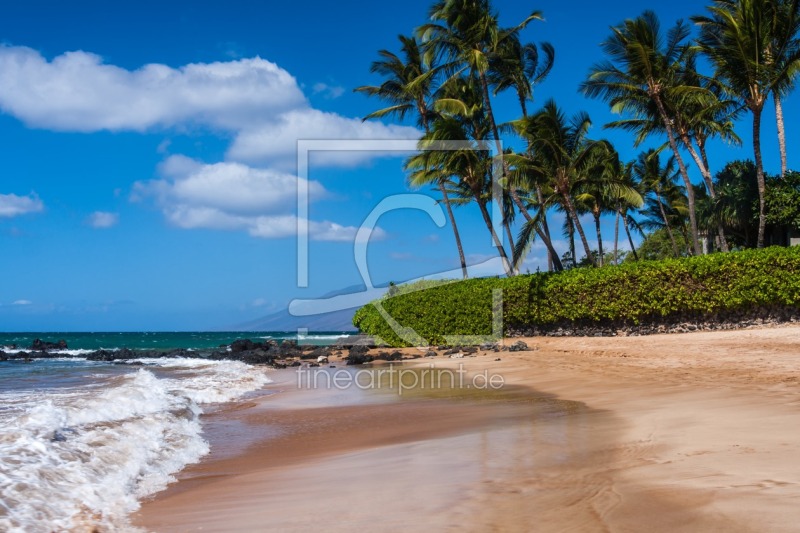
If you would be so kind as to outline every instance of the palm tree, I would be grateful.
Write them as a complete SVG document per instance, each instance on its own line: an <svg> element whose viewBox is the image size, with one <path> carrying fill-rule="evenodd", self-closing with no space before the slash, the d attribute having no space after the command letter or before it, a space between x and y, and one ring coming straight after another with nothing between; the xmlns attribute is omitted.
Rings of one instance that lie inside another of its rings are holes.
<svg viewBox="0 0 800 533"><path fill-rule="evenodd" d="M447 83L437 104L441 111L431 123L430 130L419 143L423 151L407 161L406 168L411 174L412 184L435 179L444 183L455 181L462 195L471 195L479 209L508 276L512 276L514 272L502 242L495 231L487 206L491 201L491 195L493 158L481 146L481 140L485 138L487 126L477 86L466 79L454 78ZM472 148L456 150L436 150L437 142L454 140L472 142ZM448 107L460 111L456 113L447 112ZM431 165L426 169L425 164Z"/></svg>
<svg viewBox="0 0 800 533"><path fill-rule="evenodd" d="M678 146L678 138L674 129L675 118L669 115L666 103L677 92L686 92L686 88L676 86L677 75L689 49L682 45L689 34L689 27L680 21L663 36L657 16L651 11L646 11L635 19L629 19L612 29L612 35L601 45L610 60L593 66L587 79L581 86L581 90L590 97L601 97L617 112L630 112L636 115L650 101L655 107L676 160L688 194L690 226L693 248L696 255L701 253L694 202L694 196L689 175Z"/></svg>
<svg viewBox="0 0 800 533"><path fill-rule="evenodd" d="M390 115L395 115L402 119L409 112L416 113L418 122L428 134L430 130L430 121L436 115L431 106L433 81L438 69L427 65L423 59L422 51L417 40L412 37L399 35L403 59L388 50L381 50L378 54L383 58L372 63L371 72L380 74L387 79L379 86L361 86L354 90L372 96L377 96L391 103L392 105L369 114L363 119L379 118ZM468 277L466 261L460 236L444 182L435 182L442 196L442 201L445 207L452 226L464 280Z"/></svg>
<svg viewBox="0 0 800 533"><path fill-rule="evenodd" d="M731 144L740 145L742 141L734 131L734 121L741 111L741 106L733 100L726 98L724 88L717 80L701 76L696 69L696 53L687 55L685 63L679 73L678 86L695 89L680 95L678 101L669 102L671 113L675 118L675 127L684 146L689 152L702 176L712 203L716 197L716 193L706 150L707 143L710 138L717 137ZM725 253L729 250L723 227L717 226L719 249Z"/></svg>
<svg viewBox="0 0 800 533"><path fill-rule="evenodd" d="M650 211L650 220L643 225L647 227L661 227L666 231L672 246L675 257L680 257L681 253L671 228L675 225L675 218L681 211L680 207L683 191L675 184L678 174L675 168L675 160L674 156L669 157L663 167L661 163L659 150L651 149L640 154L633 166L632 172L634 177L641 185L648 197L648 207ZM657 224L654 220L658 220Z"/></svg>
<svg viewBox="0 0 800 533"><path fill-rule="evenodd" d="M555 51L552 45L546 42L541 45L542 57L536 44L530 43L523 45L515 35L504 40L497 53L492 56L488 73L489 82L494 88L494 96L507 89L514 89L518 99L523 117L528 117L527 102L533 100L534 87L545 79L551 70L554 63ZM540 217L541 223L541 232L545 235L547 242L551 239L546 212ZM552 245L547 245L548 269L552 271L556 262L560 263L555 253L551 251ZM537 203L541 207L544 203L544 197L540 185L536 184L535 188ZM516 187L516 183L511 182L510 187ZM525 213L528 207L520 210ZM559 264L558 270L562 269Z"/></svg>
<svg viewBox="0 0 800 533"><path fill-rule="evenodd" d="M527 143L527 153L513 158L514 165L541 181L547 180L551 185L554 195L558 197L580 237L588 259L592 264L596 264L578 216L578 212L573 196L577 188L597 175L597 168L603 164L603 158L610 148L607 142L589 140L587 136L591 122L587 113L579 112L568 121L553 100L548 100L542 109L532 116L522 118L512 124L518 133Z"/></svg>
<svg viewBox="0 0 800 533"><path fill-rule="evenodd" d="M781 82L800 60L800 51L792 49L792 40L789 35L775 35L776 28L783 28L783 25L773 23L779 1L757 0L716 0L707 9L711 15L692 17L693 21L700 26L699 45L714 67L716 77L724 81L729 92L737 97L750 112L753 118L753 144L759 200L759 223L757 247L763 247L766 227L765 198L765 183L760 138L763 107L772 91L781 89Z"/></svg>
<svg viewBox="0 0 800 533"><path fill-rule="evenodd" d="M535 10L516 26L509 28L500 28L497 13L493 10L489 0L440 0L430 8L430 17L432 22L421 26L417 31L429 48L430 56L444 59L442 68L451 77L459 75L465 71L469 71L469 77L479 83L483 100L485 117L489 125L489 132L494 141L499 161L499 169L505 179L508 167L504 161L502 144L490 97L488 73L493 60L511 40L518 39L518 33L533 21L543 19L541 12ZM532 219L513 187L509 192L514 202L528 222Z"/></svg>
<svg viewBox="0 0 800 533"><path fill-rule="evenodd" d="M792 59L799 45L797 36L800 31L800 17L798 13L798 2L794 0L771 0L771 31L773 38L768 54L768 60L777 63ZM792 90L799 67L796 62L784 68L775 64L779 73L775 81L772 94L775 107L781 166L781 177L785 176L787 169L787 164L784 120L782 108L782 99Z"/></svg>
<svg viewBox="0 0 800 533"><path fill-rule="evenodd" d="M601 216L605 213L616 213L616 222L614 246L615 251L614 255L615 259L617 255L617 243L620 205L624 204L636 208L642 207L643 199L634 185L626 180L626 165L621 164L618 153L610 147L606 152L599 151L594 157L601 158L596 164L590 165L593 169L588 180L583 181L577 189L576 200L585 204L594 219L598 246L598 254L600 266L604 264L604 250L601 229Z"/></svg>
<svg viewBox="0 0 800 533"><path fill-rule="evenodd" d="M617 243L618 223L621 218L634 260L639 259L631 234L631 226L638 228L638 223L629 212L641 208L646 192L641 182L636 180L633 172L634 162L625 163L621 176L621 181L628 187L634 190L638 193L640 200L637 202L630 202L625 195L619 195L616 206L615 239L614 257L617 264Z"/></svg>

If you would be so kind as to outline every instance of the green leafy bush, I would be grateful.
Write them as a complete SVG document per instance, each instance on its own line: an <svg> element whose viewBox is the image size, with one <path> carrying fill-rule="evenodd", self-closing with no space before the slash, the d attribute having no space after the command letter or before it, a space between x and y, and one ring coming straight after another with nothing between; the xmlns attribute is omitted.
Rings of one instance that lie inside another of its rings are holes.
<svg viewBox="0 0 800 533"><path fill-rule="evenodd" d="M699 316L728 311L774 306L795 307L800 304L800 247L788 248L773 247L768 249L715 254L689 258L625 263L619 266L576 269L560 273L541 273L505 278L472 279L405 293L371 303L357 311L352 322L364 333L380 337L387 343L398 346L406 344L385 319L385 314L405 328L410 328L431 344L444 343L444 335L490 335L492 331L492 293L501 288L503 300L503 325L507 331L574 321L590 322L619 321L634 324L649 320L690 313Z"/></svg>

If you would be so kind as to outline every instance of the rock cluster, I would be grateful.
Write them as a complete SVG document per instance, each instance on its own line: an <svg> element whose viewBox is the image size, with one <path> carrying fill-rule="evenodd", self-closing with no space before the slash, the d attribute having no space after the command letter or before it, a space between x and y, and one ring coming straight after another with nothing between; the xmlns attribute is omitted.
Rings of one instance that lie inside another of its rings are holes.
<svg viewBox="0 0 800 533"><path fill-rule="evenodd" d="M545 326L533 325L508 328L508 335L512 337L555 336L579 336L590 337L613 336L632 336L671 333L683 333L697 331L730 330L758 326L772 325L785 323L800 322L800 308L792 307L761 307L747 310L730 310L704 314L679 313L664 317L645 317L637 324L625 321L567 321Z"/></svg>

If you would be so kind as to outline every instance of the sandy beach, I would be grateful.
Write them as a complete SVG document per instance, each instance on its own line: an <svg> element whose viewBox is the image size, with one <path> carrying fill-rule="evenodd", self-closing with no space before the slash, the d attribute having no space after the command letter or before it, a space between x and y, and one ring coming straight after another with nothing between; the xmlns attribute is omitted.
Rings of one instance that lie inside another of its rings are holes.
<svg viewBox="0 0 800 533"><path fill-rule="evenodd" d="M294 370L274 371L266 394L207 415L205 422L213 453L180 474L177 483L145 503L133 523L149 531L305 531L315 527L328 531L394 531L411 526L436 531L796 531L800 513L800 325L768 328L639 337L526 339L530 351L487 353L455 360L442 356L403 363L402 369L456 369L462 364L470 382L478 374L502 376L505 385L497 390L415 390L401 396L396 391L299 387Z"/></svg>

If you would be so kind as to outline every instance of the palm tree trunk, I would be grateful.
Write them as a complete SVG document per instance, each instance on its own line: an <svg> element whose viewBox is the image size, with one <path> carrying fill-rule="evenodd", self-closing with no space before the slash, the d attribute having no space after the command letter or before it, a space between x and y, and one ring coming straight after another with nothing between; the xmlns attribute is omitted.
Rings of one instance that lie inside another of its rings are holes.
<svg viewBox="0 0 800 533"><path fill-rule="evenodd" d="M535 184L535 189L537 197L537 201L542 211L542 233L545 235L541 237L547 248L548 271L552 272L557 261L558 262L557 271L563 270L560 260L554 250L551 243L551 236L547 220L547 212L541 187L539 184ZM527 118L528 115L525 95L518 91L518 97L523 118ZM521 210L524 216L525 212Z"/></svg>
<svg viewBox="0 0 800 533"><path fill-rule="evenodd" d="M604 257L603 244L601 232L600 215L601 214L593 212L593 216L595 221L595 227L597 236L598 246L599 262L599 266L604 266Z"/></svg>
<svg viewBox="0 0 800 533"><path fill-rule="evenodd" d="M506 234L507 239L508 237L509 243L509 248L512 252L512 255L515 247L513 236L510 228L510 224L508 220L505 220L503 223ZM515 268L515 273L517 273L516 269Z"/></svg>
<svg viewBox="0 0 800 533"><path fill-rule="evenodd" d="M618 259L618 251L619 229L620 213L619 208L616 210L615 221L614 237L613 258L614 264L617 265L619 264Z"/></svg>
<svg viewBox="0 0 800 533"><path fill-rule="evenodd" d="M668 115L660 97L656 94L653 98L657 106L661 118L666 130L670 146L675 156L678 163L680 172L686 188L688 202L692 244L696 256L702 255L702 251L699 242L694 193L687 169L679 150L671 124L671 120Z"/></svg>
<svg viewBox="0 0 800 533"><path fill-rule="evenodd" d="M537 200L540 206L543 232L546 236L548 242L550 242L550 235L549 226L547 220L547 210L544 201L544 197L540 186L537 184L535 188L537 196ZM558 259L556 254L552 251L552 244L547 246L548 271L553 271L555 262ZM562 270L559 260L559 270Z"/></svg>
<svg viewBox="0 0 800 533"><path fill-rule="evenodd" d="M549 234L544 233L544 232L536 226L535 231L545 245L549 253L553 257L553 261L556 271L560 271L563 270L563 266L552 244ZM519 197L513 189L511 191L511 198L517 206L524 217L528 221L532 220L530 213L524 205Z"/></svg>
<svg viewBox="0 0 800 533"><path fill-rule="evenodd" d="M597 266L597 263L591 253L590 247L579 219L576 211L569 195L562 193L562 198L563 198L569 214L580 237L588 260L593 266ZM573 255L573 260L577 263Z"/></svg>
<svg viewBox="0 0 800 533"><path fill-rule="evenodd" d="M710 166L708 160L707 153L705 147L705 139L701 140L701 137L696 135L696 140L698 147L704 166L710 171ZM712 183L713 185L713 180Z"/></svg>
<svg viewBox="0 0 800 533"><path fill-rule="evenodd" d="M698 137L696 137L697 146L703 163L706 169L710 172L710 168L707 155L705 148L705 142ZM722 252L729 252L730 250L725 235L724 227L721 224L717 229L719 245ZM709 193L712 199L717 199L713 187L713 180L706 182L709 187Z"/></svg>
<svg viewBox="0 0 800 533"><path fill-rule="evenodd" d="M463 279L468 279L468 271L462 244L450 201L443 181L439 181L439 187L453 230L455 240L459 256ZM424 127L426 134L430 134L430 128L425 106L421 105L417 107L422 118Z"/></svg>
<svg viewBox="0 0 800 533"><path fill-rule="evenodd" d="M513 269L503 246L494 229L491 218L486 207L485 201L476 194L475 197L486 225L491 235L494 244L497 250L503 264L503 267L508 277L513 277Z"/></svg>
<svg viewBox="0 0 800 533"><path fill-rule="evenodd" d="M787 160L785 138L784 118L783 115L781 98L777 92L773 92L776 116L776 121L779 145L781 165L781 178L783 178L787 171Z"/></svg>
<svg viewBox="0 0 800 533"><path fill-rule="evenodd" d="M573 265L574 268L577 264L576 257L576 248L574 234L575 236L575 230L574 225L571 218L569 214L567 214L568 231L569 235L570 247L570 252Z"/></svg>
<svg viewBox="0 0 800 533"><path fill-rule="evenodd" d="M660 194L656 193L656 196L660 211L663 220L665 225L665 229L671 242L674 254L676 258L680 257L680 253L669 223L661 198Z"/></svg>
<svg viewBox="0 0 800 533"><path fill-rule="evenodd" d="M468 272L464 253L459 233L451 206L444 183L440 180L439 187L442 194L444 203L452 226L457 247L462 271L463 279L468 279Z"/></svg>
<svg viewBox="0 0 800 533"><path fill-rule="evenodd" d="M766 222L765 209L765 180L761 152L760 133L762 106L752 106L751 111L753 115L753 145L756 168L757 181L759 196L759 224L757 244L757 248L764 248L764 243Z"/></svg>
<svg viewBox="0 0 800 533"><path fill-rule="evenodd" d="M479 76L482 89L485 107L487 121L488 121L493 134L498 155L500 157L502 163L503 157L503 152L498 130L494 117L489 92L488 83L485 74L481 73ZM503 173L505 176L505 167L503 164Z"/></svg>
<svg viewBox="0 0 800 533"><path fill-rule="evenodd" d="M688 134L682 134L681 139L684 145L689 152L700 172L708 189L710 195L712 199L716 197L714 186L711 174L706 164L695 149Z"/></svg>
<svg viewBox="0 0 800 533"><path fill-rule="evenodd" d="M633 254L635 260L638 261L638 255L635 248L629 228L627 217L624 213L622 217L623 220L624 228L626 232L630 247Z"/></svg>

